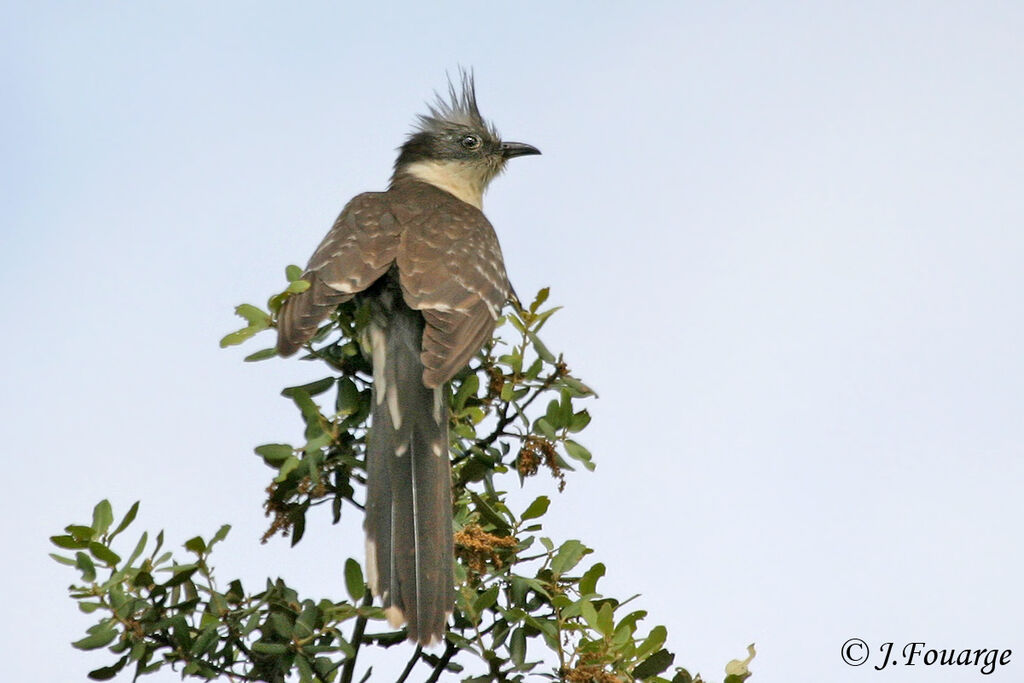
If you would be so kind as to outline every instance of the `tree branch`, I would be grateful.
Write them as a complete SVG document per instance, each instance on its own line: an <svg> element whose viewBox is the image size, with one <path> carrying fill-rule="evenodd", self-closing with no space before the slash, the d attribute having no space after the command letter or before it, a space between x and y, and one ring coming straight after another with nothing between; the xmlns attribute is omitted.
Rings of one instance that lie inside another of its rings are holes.
<svg viewBox="0 0 1024 683"><path fill-rule="evenodd" d="M457 646L450 640L446 642L446 647L444 653L435 666L431 676L425 683L436 683L452 658L458 650Z"/></svg>
<svg viewBox="0 0 1024 683"><path fill-rule="evenodd" d="M351 657L346 660L342 672L340 683L351 683L360 646L363 640L367 619L364 615L360 615L356 620L352 635L353 653ZM372 593L367 589L365 593L362 607L368 607L372 605Z"/></svg>

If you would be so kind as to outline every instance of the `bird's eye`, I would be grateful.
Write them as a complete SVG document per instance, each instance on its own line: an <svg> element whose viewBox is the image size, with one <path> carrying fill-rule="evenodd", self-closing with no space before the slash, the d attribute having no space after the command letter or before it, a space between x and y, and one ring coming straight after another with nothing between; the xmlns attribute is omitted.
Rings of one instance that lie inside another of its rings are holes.
<svg viewBox="0 0 1024 683"><path fill-rule="evenodd" d="M466 135L461 138L460 142L463 147L468 150L475 150L479 148L481 144L480 138L474 135Z"/></svg>

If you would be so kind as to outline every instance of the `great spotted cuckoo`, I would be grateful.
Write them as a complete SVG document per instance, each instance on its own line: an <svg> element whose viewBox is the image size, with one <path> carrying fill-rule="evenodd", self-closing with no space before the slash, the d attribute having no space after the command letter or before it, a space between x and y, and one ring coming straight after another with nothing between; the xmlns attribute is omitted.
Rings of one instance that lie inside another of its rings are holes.
<svg viewBox="0 0 1024 683"><path fill-rule="evenodd" d="M302 277L312 285L303 293L290 297L279 312L277 352L290 356L313 337L322 321L340 304L356 297L369 303L371 314L366 338L373 364L372 421L367 439L366 560L368 583L394 628L407 623L409 638L427 646L440 641L454 604L452 499L446 383L464 367L492 334L502 308L512 293L496 234L481 209L483 191L511 158L541 153L529 144L503 141L478 112L472 76L463 74L459 88L450 83L448 101L439 98L401 147L388 190L357 195L347 204L313 255Z"/></svg>

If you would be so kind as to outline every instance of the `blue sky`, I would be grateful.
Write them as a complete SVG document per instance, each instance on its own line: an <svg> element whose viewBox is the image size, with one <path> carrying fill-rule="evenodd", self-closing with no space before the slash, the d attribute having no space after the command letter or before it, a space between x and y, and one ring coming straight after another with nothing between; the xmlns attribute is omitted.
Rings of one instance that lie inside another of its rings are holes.
<svg viewBox="0 0 1024 683"><path fill-rule="evenodd" d="M48 537L108 496L119 510L141 498L139 528L164 529L176 544L230 521L235 528L219 555L218 572L251 580L280 575L312 595L339 593L343 559L362 555L359 523L314 522L296 550L279 540L260 546L265 469L250 448L299 435L298 417L277 391L320 374L300 362L241 363L249 349L221 351L217 339L239 325L231 308L278 290L286 264L304 262L349 196L385 186L395 150L425 102L459 64L476 69L480 107L506 137L538 145L545 155L516 161L484 199L520 294L551 285L553 302L566 306L546 328L545 343L566 353L575 372L600 391L585 441L596 456L597 472L573 475L549 513L552 536L582 538L610 568L604 588L617 595L639 591L650 624L666 623L678 663L720 680L724 664L756 641L755 680L859 680L887 674L844 666L838 652L846 638L958 648L1021 648L1020 525L1024 479L1024 306L1024 135L1024 8L1013 3L465 3L287 7L272 3L36 3L0 7L1 285L7 294L0 407L8 489L3 501L8 616L0 628L12 680L77 680L107 660L69 648L89 622L63 594L72 575L48 559ZM977 672L915 667L900 680L963 681ZM553 494L553 484L537 479L521 496ZM991 679L1017 679L1022 664L1014 662Z"/></svg>

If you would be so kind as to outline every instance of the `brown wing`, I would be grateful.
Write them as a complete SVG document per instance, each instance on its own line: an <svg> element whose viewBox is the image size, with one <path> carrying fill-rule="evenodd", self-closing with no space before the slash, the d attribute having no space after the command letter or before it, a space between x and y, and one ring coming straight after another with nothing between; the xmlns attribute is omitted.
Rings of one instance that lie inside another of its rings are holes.
<svg viewBox="0 0 1024 683"><path fill-rule="evenodd" d="M424 367L424 384L429 387L440 386L467 364L493 332L495 323L510 293L510 289L497 236L483 213L443 191L421 183L412 183L399 190L402 201L394 203L393 209L403 227L397 262L404 299L411 308L421 311L426 321L421 356Z"/></svg>
<svg viewBox="0 0 1024 683"><path fill-rule="evenodd" d="M365 193L357 196L348 203L311 258L303 277L312 284L308 290L287 300L278 315L278 353L283 356L291 355L314 335L319 325L337 306L368 287L386 272L396 258L400 240L400 229L394 217L389 211L385 193Z"/></svg>

